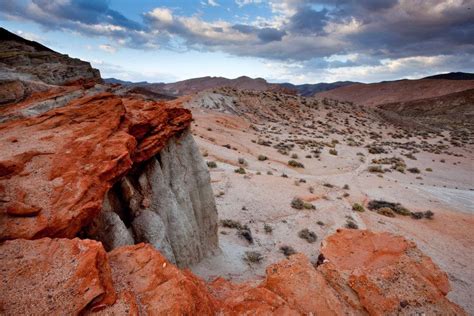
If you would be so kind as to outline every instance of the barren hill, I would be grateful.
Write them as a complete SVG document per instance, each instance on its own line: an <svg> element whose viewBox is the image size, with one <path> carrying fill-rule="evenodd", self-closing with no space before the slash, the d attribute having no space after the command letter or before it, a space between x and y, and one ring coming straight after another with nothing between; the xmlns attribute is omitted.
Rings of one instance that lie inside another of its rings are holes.
<svg viewBox="0 0 474 316"><path fill-rule="evenodd" d="M405 80L384 82L369 84L356 84L339 88L316 94L315 97L319 99L327 98L350 102L371 107L383 104L397 102L406 102L410 101L437 97L474 88L474 80L454 80L432 79L422 79L420 80Z"/></svg>
<svg viewBox="0 0 474 316"><path fill-rule="evenodd" d="M206 77L196 78L170 83L137 83L132 85L139 86L147 90L157 93L165 94L171 96L181 96L196 93L205 90L226 87L258 91L278 91L293 92L288 89L277 84L268 83L265 79L259 78L254 79L246 76L242 76L234 79L230 79L222 77L212 77L208 76ZM109 82L116 82L116 80L112 81L108 79Z"/></svg>

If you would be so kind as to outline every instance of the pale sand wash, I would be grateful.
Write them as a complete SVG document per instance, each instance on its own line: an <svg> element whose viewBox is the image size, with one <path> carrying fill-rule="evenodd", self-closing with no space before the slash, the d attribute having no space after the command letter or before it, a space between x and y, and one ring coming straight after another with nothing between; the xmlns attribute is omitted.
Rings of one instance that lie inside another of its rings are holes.
<svg viewBox="0 0 474 316"><path fill-rule="evenodd" d="M448 297L470 312L474 314L474 272L473 268L474 256L474 218L472 201L474 176L472 146L452 149L465 157L430 154L422 151L416 154L417 160L412 160L400 155L401 150L395 149L389 154L372 155L362 146L351 147L345 144L341 135L331 134L322 140L338 139L341 143L336 145L338 156L330 155L325 147L320 156L321 160L304 158L307 153L296 146L292 152L297 153L305 168L291 168L286 164L290 157L279 153L274 148L259 145L251 141L258 138L259 133L250 128L250 123L241 116L196 108L192 108L195 121L193 133L206 161L215 161L218 168L210 169L212 183L220 220L232 219L248 225L255 241L252 245L237 235L237 230L219 226L220 255L207 258L192 268L193 272L208 279L220 276L237 281L244 281L263 276L268 265L285 257L278 249L283 245L288 245L305 254L315 263L319 252L320 242L338 228L345 226L349 217L362 229L394 232L412 240L444 270L448 273L453 290ZM352 203L366 203L372 199L382 199L392 202L399 202L412 211L433 211L435 215L433 220L424 219L418 220L398 215L394 218L386 217L367 210L363 213L352 212ZM372 158L402 156L408 167L419 167L421 174L390 172L380 177L367 171ZM296 195L315 205L316 210L296 210L289 205ZM259 251L263 257L263 262L250 264L243 260L246 251ZM318 236L316 243L309 243L298 237L298 232L306 227ZM235 173L239 156L247 161L246 176ZM375 130L385 135L394 127L379 128L374 125L366 131ZM271 225L274 231L270 234L264 231L264 223ZM358 151L366 155L365 163L359 160ZM256 158L262 154L269 159L261 162ZM229 144L237 150L225 148L224 144ZM305 179L306 183L294 184L300 179ZM321 109L321 118L329 111ZM325 187L324 183L334 184L333 188ZM342 189L345 184L349 184L350 190ZM432 168L433 172L426 172L424 168ZM314 188L313 194L309 190L309 186ZM274 175L267 175L267 171L271 171ZM289 178L281 177L284 172ZM323 221L323 226L316 224ZM351 195L343 197L346 192Z"/></svg>

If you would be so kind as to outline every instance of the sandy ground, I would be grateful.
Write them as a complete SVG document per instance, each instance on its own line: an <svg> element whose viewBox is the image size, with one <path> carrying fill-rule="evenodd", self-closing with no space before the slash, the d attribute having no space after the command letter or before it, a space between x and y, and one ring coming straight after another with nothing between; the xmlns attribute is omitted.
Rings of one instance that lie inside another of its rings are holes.
<svg viewBox="0 0 474 316"><path fill-rule="evenodd" d="M309 256L312 261L316 261L321 241L328 235L351 221L357 224L358 228L393 232L412 240L448 274L453 289L448 297L474 315L474 167L472 145L452 150L464 157L423 152L416 153L417 160L405 159L407 167L419 167L421 174L387 172L382 175L367 172L373 158L399 156L404 150L394 149L388 154L371 155L363 146L348 146L343 141L343 136L336 134L324 135L325 140L337 139L341 142L335 146L339 155L333 156L325 148L318 158L305 158L309 151L296 147L290 152L298 155L298 161L304 164L305 168L291 168L287 163L290 157L277 152L275 148L259 145L253 141L262 136L262 132L254 131L244 118L211 110L193 109L195 121L193 128L194 135L206 160L216 162L217 168L210 169L220 220L232 219L250 228L254 241L250 243L238 235L238 229L219 227L220 252L191 268L195 273L209 280L221 276L238 282L261 278L265 272L265 267L285 257L279 247L286 245ZM357 202L365 205L372 198L401 203L412 211L434 211L434 218L417 220L398 215L393 219L368 210L362 213L353 211L351 206ZM312 210L297 210L290 206L293 197L299 197L315 206ZM306 228L317 234L317 241L311 244L297 236L298 232ZM243 259L247 251L257 251L264 257L260 263L249 263ZM378 126L377 130L383 133L392 132L391 128ZM233 171L240 166L245 167L246 174L238 174ZM270 233L264 231L265 223L274 230ZM259 154L267 156L268 160L258 161ZM289 127L282 125L282 138ZM247 164L240 165L237 158L243 158ZM361 160L360 151L365 155ZM222 145L230 144L230 149ZM330 183L333 187L323 185Z"/></svg>

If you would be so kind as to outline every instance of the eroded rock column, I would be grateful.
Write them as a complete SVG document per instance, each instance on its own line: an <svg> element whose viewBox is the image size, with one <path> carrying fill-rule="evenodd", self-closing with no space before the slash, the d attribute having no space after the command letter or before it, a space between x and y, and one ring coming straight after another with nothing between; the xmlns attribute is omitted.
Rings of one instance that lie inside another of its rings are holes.
<svg viewBox="0 0 474 316"><path fill-rule="evenodd" d="M211 186L209 172L194 140L189 131L185 131L179 136L171 138L157 156L153 157L131 172L112 189L105 200L102 212L87 230L88 236L103 242L106 248L110 250L122 245L143 242L150 243L171 261L181 267L185 267L197 262L217 248L218 244L217 231L217 211Z"/></svg>

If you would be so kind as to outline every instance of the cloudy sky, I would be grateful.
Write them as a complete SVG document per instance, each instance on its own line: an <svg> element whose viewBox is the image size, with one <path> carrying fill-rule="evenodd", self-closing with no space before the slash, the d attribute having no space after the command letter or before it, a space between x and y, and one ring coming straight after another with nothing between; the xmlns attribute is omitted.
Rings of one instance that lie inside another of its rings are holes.
<svg viewBox="0 0 474 316"><path fill-rule="evenodd" d="M474 72L474 0L268 0L199 0L193 1L167 0L0 0L0 25L24 37L41 42L55 50L92 62L93 66L100 69L103 77L114 77L126 80L139 81L168 82L207 75L234 78L242 75L261 77L273 82L311 83L344 80L371 82L403 78L417 78L436 73L454 71Z"/></svg>

